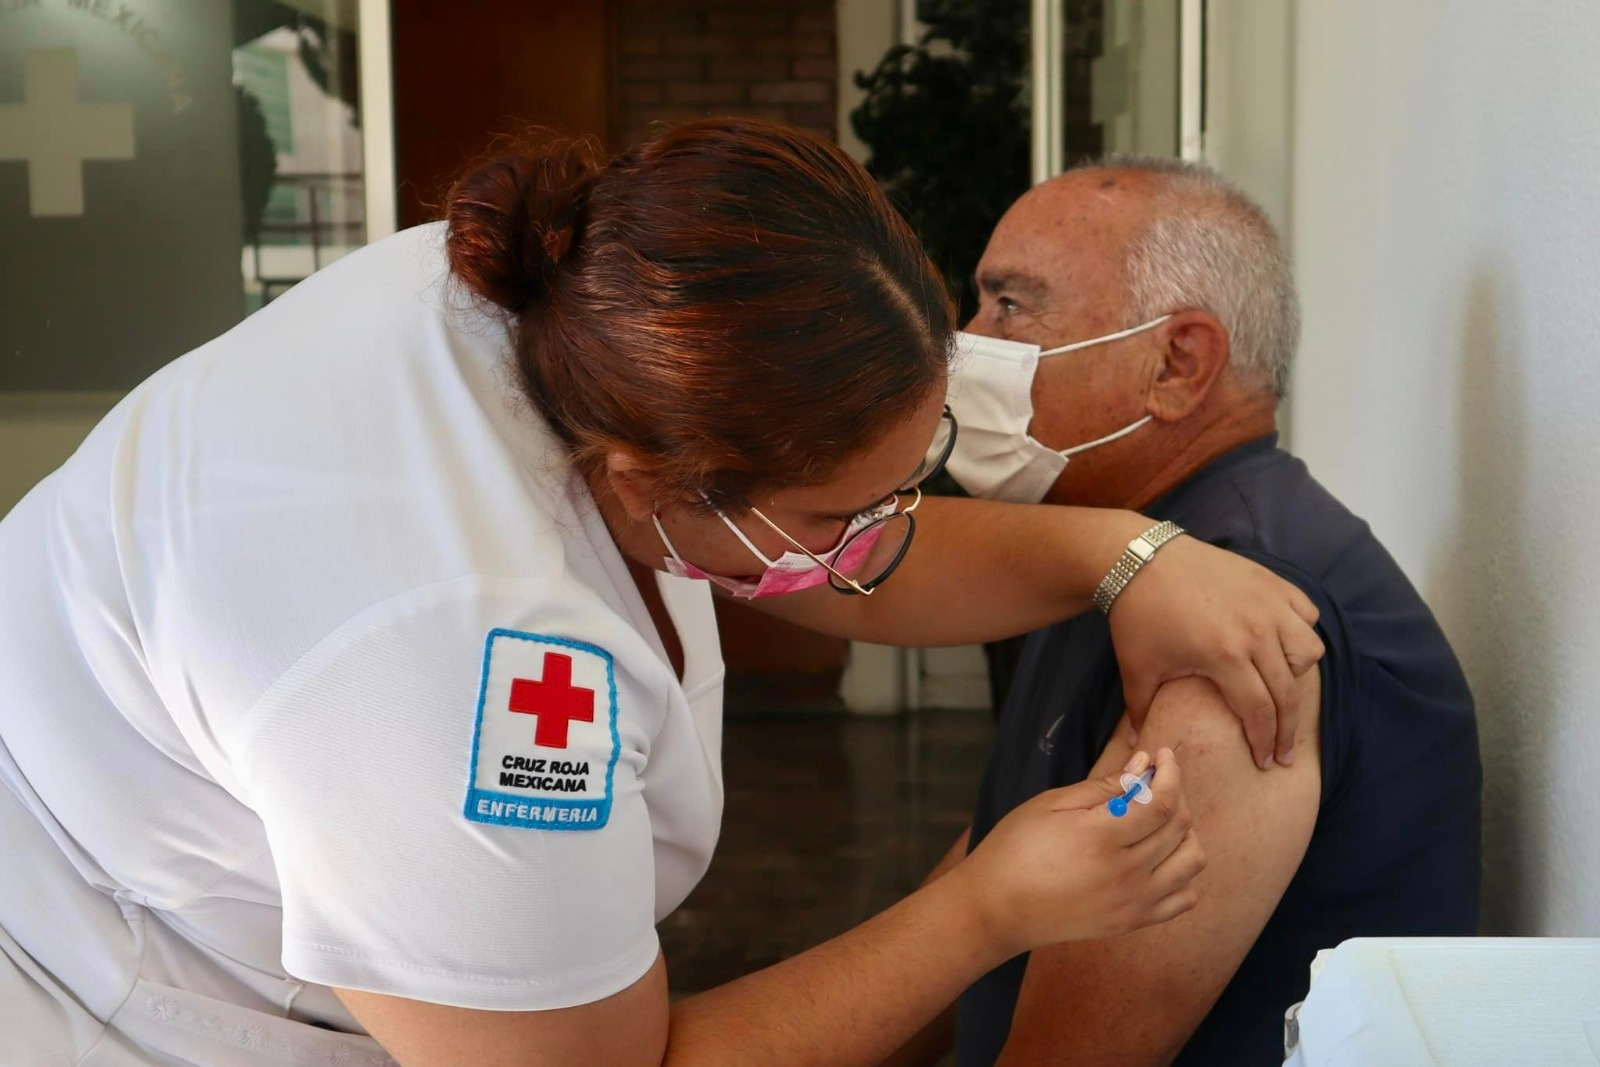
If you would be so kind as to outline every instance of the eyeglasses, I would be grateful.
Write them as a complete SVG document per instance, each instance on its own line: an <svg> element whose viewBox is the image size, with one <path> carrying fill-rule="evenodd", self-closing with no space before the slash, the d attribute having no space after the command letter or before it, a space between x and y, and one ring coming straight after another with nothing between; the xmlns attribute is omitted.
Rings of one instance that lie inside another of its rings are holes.
<svg viewBox="0 0 1600 1067"><path fill-rule="evenodd" d="M749 511L796 549L828 571L830 588L844 595L871 595L900 565L910 546L916 526L913 514L922 501L921 485L944 469L954 447L959 426L947 405L923 461L906 484L864 515L885 511L891 504L899 505L902 497L911 497L910 502L876 518L830 550L826 558L813 553L753 506Z"/></svg>

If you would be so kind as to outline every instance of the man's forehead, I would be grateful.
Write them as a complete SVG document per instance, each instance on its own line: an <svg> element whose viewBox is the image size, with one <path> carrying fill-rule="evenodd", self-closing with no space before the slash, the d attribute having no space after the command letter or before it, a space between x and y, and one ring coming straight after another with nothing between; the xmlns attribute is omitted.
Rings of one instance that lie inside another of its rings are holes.
<svg viewBox="0 0 1600 1067"><path fill-rule="evenodd" d="M1122 249L1137 231L1145 215L1144 198L1116 172L1081 171L1063 175L1030 190L1005 214L994 233L978 270L980 284L1002 281L1020 285L1043 283L1052 287L1066 275L1082 282L1086 274L1098 274L1119 269Z"/></svg>
<svg viewBox="0 0 1600 1067"><path fill-rule="evenodd" d="M1017 201L1002 220L1001 229L1017 231L1017 236L1031 235L1047 242L1069 237L1113 239L1129 235L1148 217L1152 190L1147 175L1129 172L1085 170L1067 173L1035 186Z"/></svg>

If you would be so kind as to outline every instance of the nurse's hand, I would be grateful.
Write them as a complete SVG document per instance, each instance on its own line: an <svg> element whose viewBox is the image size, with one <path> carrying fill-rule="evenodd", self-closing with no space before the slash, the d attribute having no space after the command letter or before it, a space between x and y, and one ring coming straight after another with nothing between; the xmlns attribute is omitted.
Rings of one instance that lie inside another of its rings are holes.
<svg viewBox="0 0 1600 1067"><path fill-rule="evenodd" d="M1123 793L1116 775L1042 793L1006 816L947 877L966 881L985 925L1008 956L1057 942L1115 936L1172 919L1195 907L1199 896L1190 882L1206 865L1182 790L1180 770L1170 749L1158 752L1149 805L1132 803L1122 818L1111 816L1106 801ZM1138 775L1148 766L1149 756L1138 752L1124 770Z"/></svg>
<svg viewBox="0 0 1600 1067"><path fill-rule="evenodd" d="M1275 760L1286 767L1292 760L1299 712L1299 695L1295 679L1320 661L1325 647L1313 629L1319 612L1301 590L1251 561L1184 535L1172 541L1134 577L1112 605L1109 621L1124 684L1124 695L1132 724L1139 729L1161 684L1188 676L1202 676L1215 683L1228 705L1241 720L1256 763L1265 769Z"/></svg>

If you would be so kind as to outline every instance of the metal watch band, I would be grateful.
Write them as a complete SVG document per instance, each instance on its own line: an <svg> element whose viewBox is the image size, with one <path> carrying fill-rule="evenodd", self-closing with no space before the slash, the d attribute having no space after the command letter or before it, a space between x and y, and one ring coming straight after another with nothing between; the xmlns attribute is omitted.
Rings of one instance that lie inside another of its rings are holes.
<svg viewBox="0 0 1600 1067"><path fill-rule="evenodd" d="M1112 605L1137 572L1152 559L1160 547L1185 531L1175 523L1164 520L1131 541L1098 586L1094 596L1094 606L1103 614L1109 614Z"/></svg>

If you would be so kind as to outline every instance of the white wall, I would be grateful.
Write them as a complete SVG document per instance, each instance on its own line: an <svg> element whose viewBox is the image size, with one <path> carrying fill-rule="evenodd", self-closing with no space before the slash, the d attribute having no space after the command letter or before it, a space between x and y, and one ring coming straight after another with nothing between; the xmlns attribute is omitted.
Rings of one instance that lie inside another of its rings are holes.
<svg viewBox="0 0 1600 1067"><path fill-rule="evenodd" d="M1203 158L1230 178L1261 205L1293 255L1291 225L1294 98L1294 6L1286 0L1206 0L1204 37L1206 44ZM1293 447L1293 422L1289 405L1279 408L1278 427L1282 440Z"/></svg>
<svg viewBox="0 0 1600 1067"><path fill-rule="evenodd" d="M1600 6L1589 0L1513 4L1498 0L1308 0L1297 11L1292 237L1307 318L1293 405L1296 448L1331 489L1368 518L1437 611L1463 659L1479 701L1486 780L1486 924L1493 933L1600 936L1600 816L1594 800L1600 769L1600 484L1600 137Z"/></svg>
<svg viewBox="0 0 1600 1067"><path fill-rule="evenodd" d="M1289 237L1290 184L1293 144L1293 12L1290 3L1253 0L1208 0L1205 6L1206 76L1204 158L1256 199L1285 238Z"/></svg>

